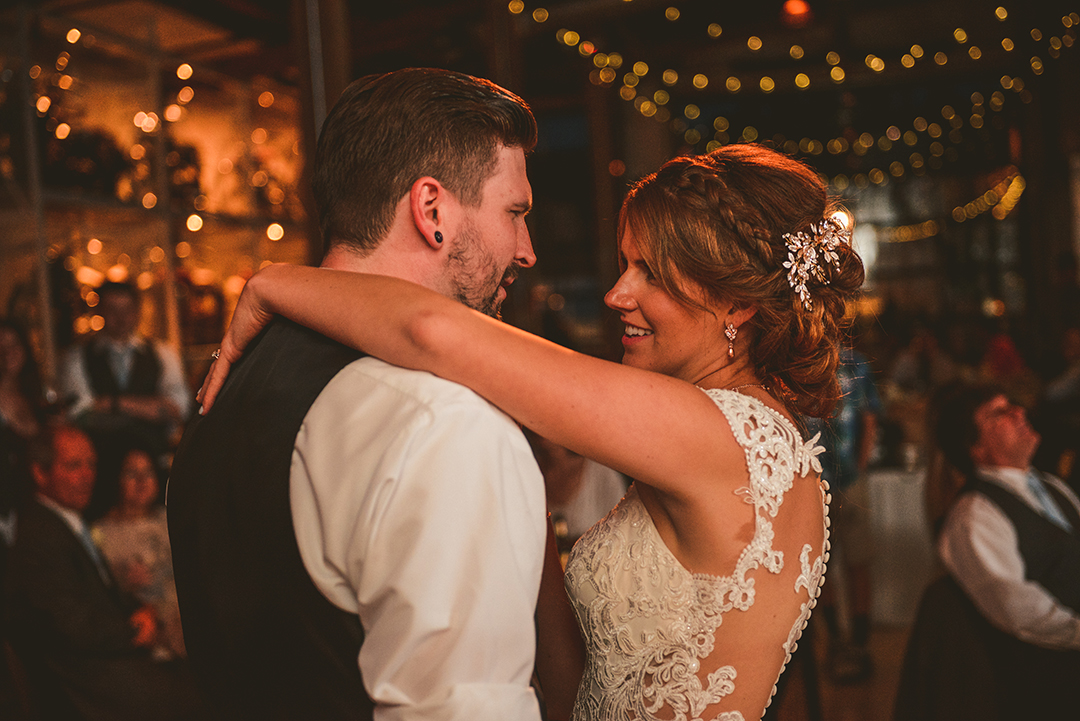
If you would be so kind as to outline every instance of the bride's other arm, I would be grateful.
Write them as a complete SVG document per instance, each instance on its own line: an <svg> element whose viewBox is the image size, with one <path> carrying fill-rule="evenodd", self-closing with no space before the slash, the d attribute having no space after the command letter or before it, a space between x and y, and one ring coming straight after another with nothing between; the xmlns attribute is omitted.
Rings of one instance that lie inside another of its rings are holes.
<svg viewBox="0 0 1080 721"><path fill-rule="evenodd" d="M198 397L206 409L223 383L229 366L274 314L280 314L343 343L400 366L427 371L469 387L536 432L568 448L678 497L716 482L718 469L741 467L742 452L730 432L707 430L728 428L715 404L694 385L671 377L613 363L577 353L486 316L424 287L391 277L295 266L272 265L256 274L245 289L221 349L221 354Z"/></svg>

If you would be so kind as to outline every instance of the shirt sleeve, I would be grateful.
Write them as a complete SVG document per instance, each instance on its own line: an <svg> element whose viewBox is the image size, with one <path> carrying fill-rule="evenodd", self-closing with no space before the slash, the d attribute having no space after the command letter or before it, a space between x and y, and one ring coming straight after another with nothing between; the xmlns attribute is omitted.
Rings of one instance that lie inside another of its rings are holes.
<svg viewBox="0 0 1080 721"><path fill-rule="evenodd" d="M1019 549L1016 531L1006 515L992 502L977 494L967 494L959 499L946 520L938 545L940 555L945 566L981 612L994 626L1026 642L1053 649L1080 649L1080 617L1064 606L1041 585L1025 578L1025 565Z"/></svg>
<svg viewBox="0 0 1080 721"><path fill-rule="evenodd" d="M358 662L378 721L448 720L477 721L539 721L538 702L529 684L535 657L534 615L544 548L544 501L542 480L524 437L510 419L474 395L468 401L374 416L352 424L339 413L313 407L298 438L293 468L293 509L304 563L323 593L344 609L358 611L366 633ZM300 517L312 518L304 508L304 476L315 489L310 498L319 515L318 541L310 537L313 527L301 527ZM325 477L332 464L344 474L334 482ZM329 464L314 455L338 454ZM368 415L362 405L347 414Z"/></svg>
<svg viewBox="0 0 1080 721"><path fill-rule="evenodd" d="M158 386L159 393L175 405L179 412L181 419L187 419L191 411L193 396L185 381L179 356L172 348L158 343L154 343L155 351L161 366L161 375Z"/></svg>
<svg viewBox="0 0 1080 721"><path fill-rule="evenodd" d="M82 345L75 345L67 350L62 357L57 377L57 390L61 403L67 404L66 412L69 418L76 418L90 410L94 402L94 398L85 364L85 356Z"/></svg>

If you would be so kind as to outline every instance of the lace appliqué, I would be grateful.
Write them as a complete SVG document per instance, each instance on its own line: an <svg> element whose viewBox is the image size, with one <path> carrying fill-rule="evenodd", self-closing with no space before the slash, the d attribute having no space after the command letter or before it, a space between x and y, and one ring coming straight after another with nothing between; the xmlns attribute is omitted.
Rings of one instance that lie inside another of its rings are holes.
<svg viewBox="0 0 1080 721"><path fill-rule="evenodd" d="M755 399L731 391L706 391L726 416L746 456L750 484L737 492L755 507L755 533L728 577L689 573L664 545L634 487L614 510L588 532L573 549L566 570L566 584L588 647L587 665L574 710L576 721L635 719L639 721L745 721L740 711L728 711L706 720L701 714L735 690L736 668L726 664L709 673L703 685L699 675L701 660L711 656L724 612L750 609L755 599L754 569L763 568L776 575L783 569L783 552L773 549L773 521L795 477L821 470L817 437L804 443L790 423ZM814 588L786 643L787 660L812 605L824 566L821 556L810 567L808 543L802 553L803 568L796 589Z"/></svg>

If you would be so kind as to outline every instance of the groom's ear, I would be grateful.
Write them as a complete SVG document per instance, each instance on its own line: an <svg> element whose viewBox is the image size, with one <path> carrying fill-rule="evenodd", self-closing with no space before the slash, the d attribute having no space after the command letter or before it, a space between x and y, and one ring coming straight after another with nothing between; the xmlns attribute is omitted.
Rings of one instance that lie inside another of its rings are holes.
<svg viewBox="0 0 1080 721"><path fill-rule="evenodd" d="M411 187L409 195L410 207L414 223L418 231L432 249L437 250L443 246L443 239L446 234L446 210L451 198L448 190L434 177L426 176L416 180Z"/></svg>

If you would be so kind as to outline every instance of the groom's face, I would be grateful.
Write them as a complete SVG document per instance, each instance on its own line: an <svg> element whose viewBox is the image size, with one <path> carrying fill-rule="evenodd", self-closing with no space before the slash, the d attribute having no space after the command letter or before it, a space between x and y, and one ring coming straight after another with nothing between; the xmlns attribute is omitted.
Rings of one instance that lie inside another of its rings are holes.
<svg viewBox="0 0 1080 721"><path fill-rule="evenodd" d="M460 302L496 318L510 286L522 267L531 267L536 261L525 219L532 205L531 188L527 176L523 149L499 146L495 172L485 181L479 206L463 208L464 216L448 255L447 268L453 294Z"/></svg>

